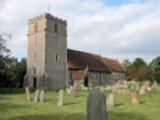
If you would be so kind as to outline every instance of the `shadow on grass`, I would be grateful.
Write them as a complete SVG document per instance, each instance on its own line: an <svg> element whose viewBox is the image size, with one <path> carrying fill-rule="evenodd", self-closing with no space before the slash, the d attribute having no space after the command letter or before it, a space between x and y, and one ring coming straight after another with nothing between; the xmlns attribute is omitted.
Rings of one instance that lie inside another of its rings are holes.
<svg viewBox="0 0 160 120"><path fill-rule="evenodd" d="M23 88L0 88L0 94L5 95L19 94L24 94L25 93L25 89ZM30 89L30 92L36 91L34 89Z"/></svg>
<svg viewBox="0 0 160 120"><path fill-rule="evenodd" d="M140 104L145 104L147 102L144 101L140 101Z"/></svg>
<svg viewBox="0 0 160 120"><path fill-rule="evenodd" d="M135 113L123 112L109 112L108 115L108 119L111 120L151 120L146 117L146 116L139 114Z"/></svg>
<svg viewBox="0 0 160 120"><path fill-rule="evenodd" d="M117 103L116 102L115 107L117 107L125 105L124 103Z"/></svg>
<svg viewBox="0 0 160 120"><path fill-rule="evenodd" d="M87 120L86 115L82 113L72 114L63 113L61 114L56 114L40 115L33 115L21 116L13 117L7 120ZM130 113L118 112L117 113L113 112L109 112L108 115L108 120L149 120L146 116L134 113Z"/></svg>
<svg viewBox="0 0 160 120"><path fill-rule="evenodd" d="M3 112L12 111L16 109L17 109L17 110L21 108L28 107L27 105L20 105L8 103L0 103L0 112Z"/></svg>
<svg viewBox="0 0 160 120"><path fill-rule="evenodd" d="M23 116L17 117L13 117L7 120L86 120L86 116L85 115L81 113L77 114L73 114L65 115L63 113L61 114L54 114L50 115L52 114L46 115L33 115Z"/></svg>
<svg viewBox="0 0 160 120"><path fill-rule="evenodd" d="M68 102L64 103L64 105L68 105L79 104L79 102Z"/></svg>

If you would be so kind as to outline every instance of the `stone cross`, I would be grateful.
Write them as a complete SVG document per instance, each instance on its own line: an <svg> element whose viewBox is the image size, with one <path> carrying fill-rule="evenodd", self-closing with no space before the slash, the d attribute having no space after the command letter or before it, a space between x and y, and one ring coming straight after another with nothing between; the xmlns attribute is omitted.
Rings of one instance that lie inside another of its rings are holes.
<svg viewBox="0 0 160 120"><path fill-rule="evenodd" d="M58 94L58 101L57 105L59 106L63 106L64 100L64 91L61 89Z"/></svg>
<svg viewBox="0 0 160 120"><path fill-rule="evenodd" d="M107 120L106 106L106 102L105 95L101 92L98 90L93 90L89 93L87 101L87 116L88 120Z"/></svg>

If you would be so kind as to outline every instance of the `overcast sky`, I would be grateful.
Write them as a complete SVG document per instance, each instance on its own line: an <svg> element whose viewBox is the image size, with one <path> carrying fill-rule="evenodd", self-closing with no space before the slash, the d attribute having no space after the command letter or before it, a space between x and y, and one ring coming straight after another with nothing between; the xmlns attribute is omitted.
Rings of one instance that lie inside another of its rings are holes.
<svg viewBox="0 0 160 120"><path fill-rule="evenodd" d="M74 49L85 51L98 54L105 56L119 59L121 61L124 59L128 59L132 60L137 57L143 57L147 61L149 61L156 56L160 55L160 0L48 0L49 4L50 12L51 13L56 16L67 20L68 24L68 47ZM13 35L12 39L6 44L12 51L13 55L19 58L26 57L27 51L27 27L28 19L43 14L46 10L46 0L0 0L0 33L8 33Z"/></svg>

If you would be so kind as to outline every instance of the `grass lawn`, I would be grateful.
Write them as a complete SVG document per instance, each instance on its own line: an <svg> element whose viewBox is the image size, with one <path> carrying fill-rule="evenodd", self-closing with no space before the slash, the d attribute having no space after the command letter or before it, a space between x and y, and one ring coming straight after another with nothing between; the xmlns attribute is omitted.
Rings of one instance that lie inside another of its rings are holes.
<svg viewBox="0 0 160 120"><path fill-rule="evenodd" d="M39 103L29 102L25 101L25 98L23 92L16 92L12 90L10 93L2 97L0 97L0 120L86 120L86 100L88 92L87 91L83 92L78 92L76 96L75 97L71 96L67 96L66 92L65 94L65 98L64 105L63 107L58 107L57 104L57 93L54 91L48 91L45 95L45 102L43 103ZM131 105L129 97L120 95L116 96L117 100L117 105L114 107L109 107L107 108L109 120L160 120L160 93L150 93L149 95L141 97L141 103L139 106L135 106ZM23 90L18 90L21 91Z"/></svg>

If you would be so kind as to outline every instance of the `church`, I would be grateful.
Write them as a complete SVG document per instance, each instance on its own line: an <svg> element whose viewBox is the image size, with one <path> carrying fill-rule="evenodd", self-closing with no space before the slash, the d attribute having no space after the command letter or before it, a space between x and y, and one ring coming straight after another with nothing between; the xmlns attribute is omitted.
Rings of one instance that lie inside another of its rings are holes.
<svg viewBox="0 0 160 120"><path fill-rule="evenodd" d="M62 88L75 85L79 85L87 87L92 87L92 86L112 84L119 80L126 80L127 78L124 71L122 66L117 60L109 58L104 57L96 54L70 49L67 48L67 22L48 13L44 14L29 20L28 25L28 40L27 63L27 71L34 79L29 81L29 87L38 87L41 82L37 79L37 76L41 76L47 74L48 78L46 82L46 88Z"/></svg>

